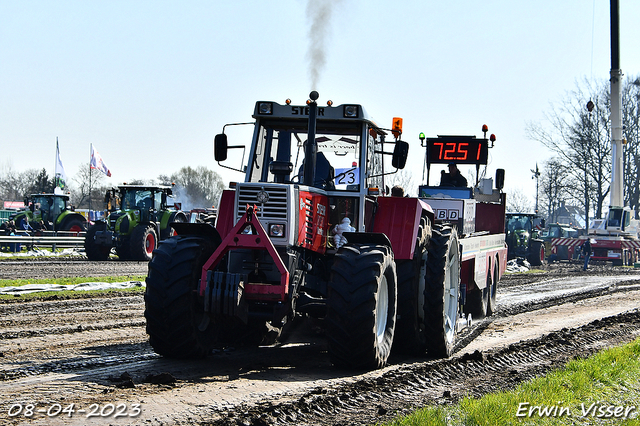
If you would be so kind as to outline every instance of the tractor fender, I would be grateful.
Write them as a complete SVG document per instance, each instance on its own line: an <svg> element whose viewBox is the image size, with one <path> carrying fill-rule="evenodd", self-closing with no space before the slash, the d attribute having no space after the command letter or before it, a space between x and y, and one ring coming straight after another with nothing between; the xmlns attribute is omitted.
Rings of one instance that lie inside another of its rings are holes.
<svg viewBox="0 0 640 426"><path fill-rule="evenodd" d="M178 235L191 235L202 236L207 238L217 245L218 245L223 241L217 229L210 225L211 224L203 223L177 222L173 222L171 225L175 230Z"/></svg>
<svg viewBox="0 0 640 426"><path fill-rule="evenodd" d="M427 218L429 223L433 223L434 216L432 207L421 199L404 197L379 197L377 201L378 203L373 230L374 233L379 233L387 235L392 244L393 251L396 259L411 259L413 258L421 222L423 217Z"/></svg>
<svg viewBox="0 0 640 426"><path fill-rule="evenodd" d="M366 233L350 232L346 232L342 234L347 240L349 244L368 244L383 245L391 248L391 242L387 235L383 233Z"/></svg>
<svg viewBox="0 0 640 426"><path fill-rule="evenodd" d="M60 214L56 220L56 227L57 227L62 224L64 220L68 218L72 218L76 217L84 222L86 222L86 218L81 214L73 211L67 210L65 210Z"/></svg>

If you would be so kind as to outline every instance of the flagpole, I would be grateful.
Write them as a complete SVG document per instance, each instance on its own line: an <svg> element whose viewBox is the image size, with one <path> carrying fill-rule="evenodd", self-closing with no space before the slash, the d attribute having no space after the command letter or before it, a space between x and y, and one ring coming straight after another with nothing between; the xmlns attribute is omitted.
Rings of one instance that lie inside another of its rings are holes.
<svg viewBox="0 0 640 426"><path fill-rule="evenodd" d="M90 143L90 153L89 172L89 216L91 213L91 206L92 208L91 195L91 155L93 151L92 147L92 143Z"/></svg>
<svg viewBox="0 0 640 426"><path fill-rule="evenodd" d="M58 182L56 178L57 167L58 161L59 152L58 137L56 137L56 156L54 168L54 180L53 178L54 183L54 187L52 192L55 194L56 193L56 189Z"/></svg>

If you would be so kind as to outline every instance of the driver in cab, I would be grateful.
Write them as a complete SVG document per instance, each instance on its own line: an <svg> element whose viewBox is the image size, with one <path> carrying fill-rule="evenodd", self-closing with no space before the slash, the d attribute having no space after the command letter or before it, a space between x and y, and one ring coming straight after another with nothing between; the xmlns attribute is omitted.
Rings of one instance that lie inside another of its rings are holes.
<svg viewBox="0 0 640 426"><path fill-rule="evenodd" d="M441 173L440 187L467 187L468 183L466 177L462 176L455 162L450 162L448 166L449 173L447 173L443 170Z"/></svg>

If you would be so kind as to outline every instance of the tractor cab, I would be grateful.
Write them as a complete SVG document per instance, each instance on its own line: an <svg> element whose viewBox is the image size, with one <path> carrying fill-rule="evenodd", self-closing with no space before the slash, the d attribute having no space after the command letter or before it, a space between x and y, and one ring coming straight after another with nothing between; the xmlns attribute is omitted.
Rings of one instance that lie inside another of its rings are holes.
<svg viewBox="0 0 640 426"><path fill-rule="evenodd" d="M401 140L387 141L390 132L397 140L401 132L401 119L394 119L395 129L382 129L369 116L362 106L353 104L334 106L330 100L325 107L317 105L314 100L305 106L293 106L288 99L284 106L275 102L256 102L253 115L255 120L254 134L246 166L232 167L226 162L228 149L245 149L245 146L229 146L224 131L215 138L215 158L221 166L245 173L245 183L236 183L234 218L244 215L246 203L258 203L260 218L270 215L271 220L287 233L288 224L296 222L298 218L286 215L290 210L286 200L292 200L302 196L309 204L309 208L322 209L327 207L328 222L321 226L339 223L346 217L358 231L365 231L367 213L372 210L374 197L385 192L385 176L396 172L405 165L409 145ZM292 233L279 241L291 243L297 237Z"/></svg>
<svg viewBox="0 0 640 426"><path fill-rule="evenodd" d="M65 195L48 193L41 193L39 194L32 194L24 200L25 206L29 206L24 210L17 213L11 216L19 229L30 229L38 231L44 230L51 231L68 231L75 235L82 231L86 230L86 219L81 214L74 211L74 207L69 202L69 196Z"/></svg>

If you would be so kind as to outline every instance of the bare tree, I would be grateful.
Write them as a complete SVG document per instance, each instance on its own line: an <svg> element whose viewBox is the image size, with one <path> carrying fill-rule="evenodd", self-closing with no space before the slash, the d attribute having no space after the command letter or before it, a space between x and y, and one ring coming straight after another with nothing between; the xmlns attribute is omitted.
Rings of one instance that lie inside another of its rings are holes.
<svg viewBox="0 0 640 426"><path fill-rule="evenodd" d="M519 213L528 213L533 211L533 206L530 199L526 196L521 188L517 187L510 190L506 199L507 203L506 207L508 212Z"/></svg>
<svg viewBox="0 0 640 426"><path fill-rule="evenodd" d="M405 195L415 196L418 192L418 184L414 181L414 177L411 172L407 169L402 169L396 173L389 175L390 181L391 186L399 186L403 188Z"/></svg>
<svg viewBox="0 0 640 426"><path fill-rule="evenodd" d="M73 181L77 184L77 188L71 189L72 199L73 203L79 208L90 208L96 210L101 210L104 205L104 195L107 189L105 175L99 171L90 169L85 162L79 168L79 172L74 176Z"/></svg>
<svg viewBox="0 0 640 426"><path fill-rule="evenodd" d="M547 220L551 222L557 222L557 217L554 216L561 204L570 198L570 186L568 181L569 173L567 166L561 159L556 157L545 162L540 180L541 194L541 207L547 211Z"/></svg>
<svg viewBox="0 0 640 426"><path fill-rule="evenodd" d="M34 190L34 182L38 182L38 177L41 172L36 169L29 169L23 172L15 172L10 166L5 169L3 174L0 178L0 186L1 190L0 197L4 200L11 200L15 201L22 200ZM34 192L40 192L38 189Z"/></svg>
<svg viewBox="0 0 640 426"><path fill-rule="evenodd" d="M176 187L174 191L177 201L181 202L183 210L189 210L193 208L198 208L209 207L217 205L220 197L224 188L223 181L219 174L202 166L200 166L194 169L188 166L182 168L171 176L171 181L176 183ZM165 179L167 176L160 176L159 179Z"/></svg>
<svg viewBox="0 0 640 426"><path fill-rule="evenodd" d="M586 81L568 94L561 105L552 107L552 111L546 116L546 124L529 124L527 130L530 138L541 142L555 152L560 160L567 165L569 172L568 178L571 198L584 208L586 221L588 224L591 208L595 211L595 218L602 218L606 199L610 192L611 166L610 89L610 82L590 83ZM622 92L623 122L627 143L623 146L624 170L623 185L625 194L624 201L637 210L640 206L640 77L630 77L623 82Z"/></svg>
<svg viewBox="0 0 640 426"><path fill-rule="evenodd" d="M529 137L540 142L552 150L567 167L569 181L574 185L569 194L574 200L583 206L588 221L590 205L596 205L596 217L601 218L605 199L609 191L611 167L611 153L609 111L610 98L607 86L603 83L596 85L585 82L584 87L578 86L574 91L569 92L561 105L552 107L551 113L546 114L547 127L537 124L529 124L527 130ZM589 101L594 105L591 111L586 108Z"/></svg>

